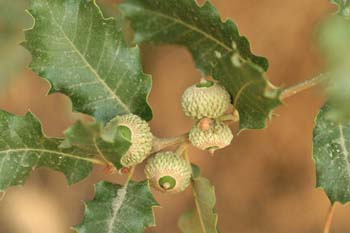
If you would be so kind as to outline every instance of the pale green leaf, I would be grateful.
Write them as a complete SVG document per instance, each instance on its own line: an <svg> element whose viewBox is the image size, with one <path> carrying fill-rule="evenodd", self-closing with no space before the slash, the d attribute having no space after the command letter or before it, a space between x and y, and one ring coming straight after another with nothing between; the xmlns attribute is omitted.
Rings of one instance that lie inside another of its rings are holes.
<svg viewBox="0 0 350 233"><path fill-rule="evenodd" d="M333 3L337 5L339 10L338 11L339 14L342 15L346 16L350 16L350 10L349 8L350 4L350 0L329 0Z"/></svg>
<svg viewBox="0 0 350 233"><path fill-rule="evenodd" d="M195 164L191 163L192 174L192 178L196 178L200 176L201 175L201 171L200 167Z"/></svg>
<svg viewBox="0 0 350 233"><path fill-rule="evenodd" d="M156 44L174 44L186 47L192 54L198 68L206 75L210 75L224 85L233 97L233 104L238 109L240 117L240 130L249 129L262 128L266 127L266 119L271 116L271 111L280 104L280 91L269 83L264 74L268 67L268 61L264 58L255 56L251 53L249 43L247 39L239 34L237 27L230 19L223 23L218 12L208 0L200 7L195 0L126 0L119 6L127 18L131 20L131 24L135 31L135 41L138 43L144 42Z"/></svg>
<svg viewBox="0 0 350 233"><path fill-rule="evenodd" d="M70 184L75 183L85 178L90 174L92 167L92 163L97 163L98 161L92 158L94 154L87 154L78 148L74 147L67 149L62 149L57 147L62 143L62 139L50 138L46 138L43 134L40 122L30 112L24 116L16 116L4 111L0 111L0 191L3 191L10 186L19 185L23 184L28 176L36 167L47 167L64 173Z"/></svg>
<svg viewBox="0 0 350 233"><path fill-rule="evenodd" d="M96 195L94 199L86 204L85 216L81 225L75 227L76 232L81 233L143 233L145 228L155 225L153 210L153 207L158 205L150 191L148 181L137 182L131 181L123 186L117 184L113 184L105 182L98 183L96 186Z"/></svg>
<svg viewBox="0 0 350 233"><path fill-rule="evenodd" d="M316 126L314 130L313 143L313 157L316 164L317 186L324 189L332 203L337 201L341 203L346 203L350 201L350 123L346 124L336 123L328 119L328 112L332 109L326 104L321 110L317 117Z"/></svg>
<svg viewBox="0 0 350 233"><path fill-rule="evenodd" d="M74 146L89 153L94 152L92 153L97 154L96 146L95 143L96 139L101 137L101 133L103 129L103 127L101 123L90 122L86 123L81 121L78 121L64 132L65 138L65 139L60 146L60 148L69 148Z"/></svg>
<svg viewBox="0 0 350 233"><path fill-rule="evenodd" d="M74 110L94 116L98 121L107 122L117 115L131 112L140 116L147 120L152 119L152 113L147 101L151 86L151 80L150 76L143 74L140 59L140 52L138 47L128 48L122 33L122 20L111 18L105 19L95 2L90 0L33 0L29 11L35 20L35 24L31 30L26 31L26 39L24 46L32 53L33 61L30 67L40 76L48 80L52 86L50 93L59 92L65 94L71 98Z"/></svg>
<svg viewBox="0 0 350 233"><path fill-rule="evenodd" d="M130 139L124 135L122 130L116 125L114 125L107 130L103 128L102 123L84 123L79 121L71 127L65 131L65 138L64 142L59 146L62 148L69 148L74 147L78 148L86 153L90 154L94 154L102 156L111 162L112 162L115 167L119 169L123 167L120 162L121 158L128 150L131 145Z"/></svg>
<svg viewBox="0 0 350 233"><path fill-rule="evenodd" d="M196 208L184 214L180 217L178 225L183 233L218 233L217 226L218 217L214 209L216 200L214 186L205 178L200 176L193 179L193 189L194 197L196 201Z"/></svg>
<svg viewBox="0 0 350 233"><path fill-rule="evenodd" d="M329 112L331 119L338 121L350 121L350 47L349 49L350 41L350 20L340 16L329 18L323 25L320 36L321 46L328 60L328 70L327 74L328 78L326 82L326 87L329 97L329 102L333 109Z"/></svg>

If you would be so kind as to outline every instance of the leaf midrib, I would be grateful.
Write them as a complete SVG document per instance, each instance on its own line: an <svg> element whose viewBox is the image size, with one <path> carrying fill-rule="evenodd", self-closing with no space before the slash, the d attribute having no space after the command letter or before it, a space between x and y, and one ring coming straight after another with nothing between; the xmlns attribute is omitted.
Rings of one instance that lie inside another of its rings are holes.
<svg viewBox="0 0 350 233"><path fill-rule="evenodd" d="M99 82L103 85L112 96L126 111L131 112L129 108L113 91L105 82L98 73L92 66L85 58L74 44L67 35L61 26L57 21L53 13L48 1L46 0L47 6L52 17L59 30L63 35L63 36L65 39L76 53L82 60L90 70L95 76Z"/></svg>
<svg viewBox="0 0 350 233"><path fill-rule="evenodd" d="M117 195L113 201L112 204L112 211L113 213L109 221L108 228L108 233L113 233L114 225L115 222L117 218L119 211L122 207L124 202L127 195L127 190L129 183L130 182L126 182L123 187L122 187L117 191Z"/></svg>
<svg viewBox="0 0 350 233"><path fill-rule="evenodd" d="M74 158L74 159L86 161L92 163L98 163L98 160L92 158L80 157L76 155L62 152L52 150L35 148L15 148L17 149L12 149L4 150L0 151L0 155L1 154L5 153L8 154L12 152L39 152L44 153L55 154L66 157Z"/></svg>
<svg viewBox="0 0 350 233"><path fill-rule="evenodd" d="M344 152L340 154L344 154L344 156L342 156L345 163L345 168L348 178L350 178L350 164L348 158L349 160L349 153L347 149L345 144L345 140L343 130L343 128L341 124L340 123L338 127L339 131L340 141L340 145L343 151Z"/></svg>

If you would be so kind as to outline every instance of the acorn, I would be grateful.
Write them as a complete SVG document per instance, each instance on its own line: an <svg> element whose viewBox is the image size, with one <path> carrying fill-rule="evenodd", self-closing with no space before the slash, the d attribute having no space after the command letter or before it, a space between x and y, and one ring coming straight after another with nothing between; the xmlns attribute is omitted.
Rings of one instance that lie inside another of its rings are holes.
<svg viewBox="0 0 350 233"><path fill-rule="evenodd" d="M202 129L199 125L195 125L190 131L189 135L189 139L193 146L194 146L202 150L206 150L213 154L217 149L220 149L230 145L231 142L233 138L233 135L230 129L227 125L217 120L215 121L214 121L209 129Z"/></svg>
<svg viewBox="0 0 350 233"><path fill-rule="evenodd" d="M182 108L185 114L185 115L198 120L204 118L203 117L216 119L224 114L228 108L231 100L230 95L224 87L215 82L204 79L202 79L200 83L194 85L186 89L182 97Z"/></svg>
<svg viewBox="0 0 350 233"><path fill-rule="evenodd" d="M166 193L175 193L180 192L186 189L190 183L191 175L191 168L185 160L180 157L175 153L170 151L160 152L153 157L148 160L145 169L145 173L150 182L151 186L157 190Z"/></svg>
<svg viewBox="0 0 350 233"><path fill-rule="evenodd" d="M150 153L152 149L153 143L153 135L147 122L142 119L138 116L133 114L129 114L125 115L121 115L116 117L107 124L106 128L110 127L114 125L127 127L130 131L130 137L131 145L128 150L125 154L121 159L121 164L125 167L129 167L134 166L143 162L147 158Z"/></svg>

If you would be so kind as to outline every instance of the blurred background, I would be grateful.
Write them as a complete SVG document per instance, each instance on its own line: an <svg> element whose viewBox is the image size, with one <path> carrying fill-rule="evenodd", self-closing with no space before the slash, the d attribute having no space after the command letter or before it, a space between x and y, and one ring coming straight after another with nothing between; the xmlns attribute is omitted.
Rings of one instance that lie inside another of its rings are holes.
<svg viewBox="0 0 350 233"><path fill-rule="evenodd" d="M321 91L316 88L286 100L285 105L276 109L276 115L265 130L245 131L235 138L232 146L216 153L214 157L195 149L191 149L191 159L202 167L203 175L211 180L216 188L217 203L216 207L219 215L219 229L223 233L320 233L330 204L324 192L315 188L315 170L311 155L314 118L324 99ZM315 32L319 22L336 9L326 0L299 0L291 1L269 0L211 0L221 13L223 19L231 18L237 23L241 33L249 38L254 53L268 58L270 62L268 76L272 83L278 86L285 87L312 77L322 71L323 61L317 46ZM32 26L31 18L23 11L28 7L28 0L0 0L0 108L22 116L29 110L35 113L42 121L45 133L49 136L62 136L62 131L78 119L85 118L82 114L72 113L69 98L59 94L47 95L49 84L26 68L30 61L30 55L17 44L23 39L22 29ZM0 233L72 233L69 227L81 223L84 210L82 200L91 200L94 195L93 184L103 179L119 182L125 178L120 176L104 177L102 169L96 168L92 176L78 184L68 187L64 175L41 167L33 172L24 187L10 188L0 202ZM153 88L150 98L154 113L154 118L151 123L154 134L160 137L170 137L187 132L194 123L181 112L180 98L185 89L199 80L200 74L196 68L189 53L184 48L169 46L155 47L143 45L142 50L145 72L153 75ZM155 209L157 227L147 229L147 233L178 233L177 222L180 214L194 206L189 188L186 192L174 195L154 194L162 207ZM336 211L332 227L333 232L346 233L350 231L350 206L342 206L336 203ZM109 15L114 13L117 1L106 1L99 1ZM136 179L144 179L142 167L137 172Z"/></svg>

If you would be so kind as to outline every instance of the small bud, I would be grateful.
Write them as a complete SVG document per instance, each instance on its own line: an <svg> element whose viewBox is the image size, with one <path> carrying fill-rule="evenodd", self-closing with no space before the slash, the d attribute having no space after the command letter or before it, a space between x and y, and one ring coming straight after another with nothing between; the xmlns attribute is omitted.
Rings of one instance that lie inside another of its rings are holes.
<svg viewBox="0 0 350 233"><path fill-rule="evenodd" d="M212 119L208 118L205 118L201 119L198 123L198 127L202 129L204 131L208 130L212 127L213 121Z"/></svg>
<svg viewBox="0 0 350 233"><path fill-rule="evenodd" d="M128 174L130 172L130 168L128 167L124 167L119 170L119 174L124 175L124 174Z"/></svg>
<svg viewBox="0 0 350 233"><path fill-rule="evenodd" d="M118 126L123 126L127 127L130 131L131 135L131 145L129 149L125 155L121 159L121 164L125 167L131 167L143 162L145 160L152 150L153 136L150 130L149 124L138 116L133 114L128 114L126 115L121 115L114 118L106 127L111 127L114 123Z"/></svg>
<svg viewBox="0 0 350 233"><path fill-rule="evenodd" d="M206 150L213 154L217 149L220 149L230 145L231 142L233 138L233 135L229 127L225 124L221 122L217 121L215 121L210 129L206 130L204 130L197 126L194 126L191 130L189 135L189 139L192 144L196 147L203 150Z"/></svg>
<svg viewBox="0 0 350 233"><path fill-rule="evenodd" d="M160 152L153 157L149 159L146 165L145 169L145 173L147 177L150 181L151 186L160 191L166 193L174 193L179 192L185 190L188 186L190 182L191 174L191 169L185 160L180 157L174 152L166 151L168 152Z"/></svg>
<svg viewBox="0 0 350 233"><path fill-rule="evenodd" d="M182 107L185 114L190 117L198 120L204 118L211 118L215 119L223 115L228 108L231 100L229 94L224 87L214 82L203 79L201 82L188 88L184 93L182 97Z"/></svg>

